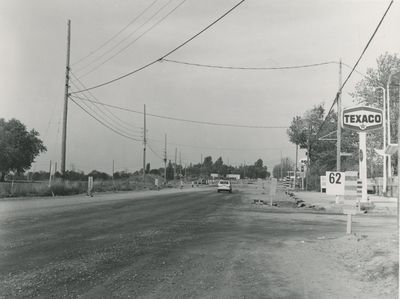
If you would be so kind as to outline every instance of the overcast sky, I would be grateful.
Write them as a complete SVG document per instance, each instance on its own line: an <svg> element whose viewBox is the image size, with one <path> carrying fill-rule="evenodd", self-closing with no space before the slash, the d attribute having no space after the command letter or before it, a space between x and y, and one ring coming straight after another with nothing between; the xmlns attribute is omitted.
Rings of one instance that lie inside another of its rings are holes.
<svg viewBox="0 0 400 299"><path fill-rule="evenodd" d="M72 72L88 87L113 79L160 57L202 29L238 2L231 0L187 0L163 20L182 0L158 0L150 7L154 0L117 1L39 0L34 1L2 0L0 4L0 91L0 117L7 119L16 118L39 132L49 151L37 158L32 170L47 170L50 160L60 163L63 101L65 71L67 20L72 22L71 52ZM288 126L292 118L322 102L329 109L338 87L338 64L293 70L231 70L202 68L159 61L147 69L109 85L92 90L92 95L104 103L141 111L145 103L148 113L192 120L245 125L274 126ZM333 1L284 1L246 0L243 4L210 29L168 57L175 60L204 64L247 67L273 67L310 64L342 59L346 64L353 65L362 51L390 1L337 0ZM168 134L168 157L173 159L176 146L181 153L183 163L198 163L201 156L212 155L214 160L220 156L231 164L253 163L260 157L270 169L279 162L281 153L294 159L295 149L289 142L285 129L256 129L201 125L149 117L147 123L150 146L159 156L163 156L164 134ZM103 126L70 101L68 114L67 167L87 172L93 169L110 172L113 158L117 170L136 170L142 167L142 143L119 136ZM357 69L362 72L376 65L376 58L386 52L399 54L400 42L398 36L400 13L399 3L395 2ZM111 109L119 119L112 123L113 127L140 139L143 115ZM362 77L355 73L344 90L344 106L352 106L351 98L347 95ZM161 159L149 150L147 155L153 169L164 165ZM96 69L98 65L122 49L126 49ZM349 68L343 67L343 77L348 74ZM99 47L113 37L110 42L97 51ZM71 91L77 91L77 87L71 84ZM146 12L132 22L147 7Z"/></svg>

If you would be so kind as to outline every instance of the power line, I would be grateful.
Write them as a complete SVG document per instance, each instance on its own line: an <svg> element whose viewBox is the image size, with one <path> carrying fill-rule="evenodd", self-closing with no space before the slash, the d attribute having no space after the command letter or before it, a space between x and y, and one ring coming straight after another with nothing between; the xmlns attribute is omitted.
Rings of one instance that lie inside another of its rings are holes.
<svg viewBox="0 0 400 299"><path fill-rule="evenodd" d="M149 143L147 144L149 148L153 153L154 155L163 161L164 161L164 158L160 156L160 155L156 153L150 145Z"/></svg>
<svg viewBox="0 0 400 299"><path fill-rule="evenodd" d="M101 124L109 129L115 133L121 136L134 141L138 141L140 142L143 140L132 138L132 137L120 132L120 131L117 130L105 123L101 120L95 116L93 115L79 104L72 98L69 99L76 104L76 105L90 116Z"/></svg>
<svg viewBox="0 0 400 299"><path fill-rule="evenodd" d="M167 59L163 59L162 61L178 64L186 65L191 66L209 68L223 69L234 70L282 70L293 69L310 68L314 67L327 65L332 64L339 64L339 61L329 61L311 64L297 65L288 66L274 67L249 67L229 66L219 65L207 64L203 64L184 61L175 60ZM364 77L366 77L365 75L356 69L355 68L355 72ZM353 68L347 64L342 62L343 65L351 69Z"/></svg>
<svg viewBox="0 0 400 299"><path fill-rule="evenodd" d="M134 74L153 65L154 64L164 59L185 45L204 32L214 25L235 9L245 1L246 0L242 0L214 21L199 32L191 37L169 52L158 59L155 60L148 63L143 66L123 75L113 79L97 85L88 88L83 90L79 90L71 93L72 94L80 93L86 91L98 88L115 82Z"/></svg>
<svg viewBox="0 0 400 299"><path fill-rule="evenodd" d="M327 120L329 115L331 112L340 95L341 94L343 89L352 75L360 61L365 53L376 34L387 14L393 3L393 0L391 0L385 12L379 22L370 38L367 43L358 59L352 68L351 72L350 72L338 91L330 108L316 134L317 137L319 133L323 127Z"/></svg>
<svg viewBox="0 0 400 299"><path fill-rule="evenodd" d="M167 59L162 59L162 61L178 64L208 68L224 69L235 70L276 70L295 69L308 68L326 65L331 64L335 64L338 62L334 61L330 61L311 64L299 65L288 66L276 67L250 67L228 66L218 65L206 64L202 64L183 61Z"/></svg>
<svg viewBox="0 0 400 299"><path fill-rule="evenodd" d="M131 131L131 130L138 131L142 132L143 128L141 127L135 126L128 122L123 120L114 114L107 106L103 105L102 105L109 114L115 118L115 120L111 117L110 117L97 106L101 102L96 103L96 101L91 101L87 95L86 94L86 93L87 92L82 93L82 94L86 100L90 102L99 110L105 115L114 121L120 126ZM81 87L86 88L82 81L81 81L71 72L72 76L78 81L81 86ZM96 100L98 100L89 90L87 93L93 98ZM73 85L78 88L74 83L72 82Z"/></svg>
<svg viewBox="0 0 400 299"><path fill-rule="evenodd" d="M154 1L142 11L132 20L118 32L112 36L112 37L107 40L97 48L85 56L81 58L77 61L72 64L73 65L71 66L76 65L89 57L93 55L104 47L112 41L128 28L131 25L135 22L151 8L155 3L159 1L160 0L156 0Z"/></svg>
<svg viewBox="0 0 400 299"><path fill-rule="evenodd" d="M89 71L82 75L81 78L86 76L94 71L115 57L124 51L149 32L153 29L163 21L170 15L180 7L183 3L187 1L188 0L183 0L174 8L154 24L132 41L108 58ZM101 58L106 54L110 52L111 51L108 51L98 58ZM116 45L117 46L127 39L125 39ZM110 50L112 50L117 47L114 47ZM164 5L161 9L161 11L164 7ZM167 3L168 5L171 1ZM139 30L142 26L138 28ZM136 31L132 33L132 34L136 32ZM130 34L129 36L126 38L129 38ZM142 24L145 25L146 23ZM95 62L96 60L92 61Z"/></svg>
<svg viewBox="0 0 400 299"><path fill-rule="evenodd" d="M127 36L112 47L102 54L83 67L78 70L78 71L82 71L88 67L92 64L104 57L107 54L111 52L138 31L148 23L156 16L167 6L173 1L171 0L167 0L169 1L162 6L151 16L143 23L133 31ZM103 62L104 63L116 56L121 52L118 52L110 57L109 59ZM84 75L82 76L84 76L92 71L90 71Z"/></svg>
<svg viewBox="0 0 400 299"><path fill-rule="evenodd" d="M131 136L132 137L139 137L141 136L133 135L132 134L131 129L122 127L118 124L111 118L102 110L95 104L92 103L93 107L94 107L100 112L98 112L93 108L85 102L82 103L95 114L96 114L98 118L99 118L110 126L122 132L127 135ZM72 81L70 82L74 85L76 84Z"/></svg>
<svg viewBox="0 0 400 299"><path fill-rule="evenodd" d="M186 119L173 117L154 114L146 113L146 115L158 118L163 119L178 121L190 123L207 125L216 126L231 127L240 128L263 129L287 129L287 126L272 126L250 125L236 124L212 122L206 121L202 121ZM121 110L135 113L140 114L144 113L141 111L121 107L104 103L105 102L93 101L88 99L73 95L74 98L79 100L88 101Z"/></svg>

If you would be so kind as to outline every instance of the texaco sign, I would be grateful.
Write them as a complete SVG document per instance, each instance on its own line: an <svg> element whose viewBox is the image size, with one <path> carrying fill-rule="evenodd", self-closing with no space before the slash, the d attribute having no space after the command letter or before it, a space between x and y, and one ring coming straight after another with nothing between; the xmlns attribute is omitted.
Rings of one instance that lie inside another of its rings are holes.
<svg viewBox="0 0 400 299"><path fill-rule="evenodd" d="M381 128L383 123L383 115L382 110L376 108L368 107L357 107L353 108L344 109L342 113L342 127L348 129L359 131L365 131L377 129Z"/></svg>

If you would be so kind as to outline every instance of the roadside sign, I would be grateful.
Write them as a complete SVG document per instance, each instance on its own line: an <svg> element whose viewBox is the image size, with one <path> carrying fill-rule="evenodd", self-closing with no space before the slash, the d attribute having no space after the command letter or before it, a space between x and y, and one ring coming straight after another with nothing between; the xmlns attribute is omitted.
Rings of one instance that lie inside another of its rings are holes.
<svg viewBox="0 0 400 299"><path fill-rule="evenodd" d="M348 129L360 132L365 131L373 130L382 128L383 124L383 114L381 109L374 108L370 107L362 106L358 107L343 109L342 116L342 128Z"/></svg>
<svg viewBox="0 0 400 299"><path fill-rule="evenodd" d="M320 192L322 193L326 193L326 176L320 176Z"/></svg>
<svg viewBox="0 0 400 299"><path fill-rule="evenodd" d="M326 194L329 195L344 195L345 189L345 173L343 172L326 172Z"/></svg>

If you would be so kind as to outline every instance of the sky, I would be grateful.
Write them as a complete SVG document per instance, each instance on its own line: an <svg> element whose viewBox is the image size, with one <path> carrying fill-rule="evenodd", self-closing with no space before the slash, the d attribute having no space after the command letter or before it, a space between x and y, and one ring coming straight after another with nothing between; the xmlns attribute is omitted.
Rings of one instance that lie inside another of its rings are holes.
<svg viewBox="0 0 400 299"><path fill-rule="evenodd" d="M118 1L38 0L34 1L0 0L0 91L0 118L15 118L38 131L48 151L38 157L32 167L33 171L48 170L50 160L60 164L67 40L67 20L71 19L71 92L81 90L82 86L91 87L123 75L161 57L197 33L240 1L230 0L152 0ZM288 127L293 117L321 103L329 110L338 88L339 68L337 62L310 68L283 70L233 70L197 67L162 61L114 83L75 95L81 97L136 111L143 111L145 104L147 113L181 119L239 125ZM353 66L367 43L390 1L332 0L317 0L285 1L247 0L215 25L167 57L172 60L202 64L243 67L274 67L302 65L343 60L346 65ZM147 160L153 168L163 167L164 137L167 133L167 157L173 161L176 147L183 164L199 163L201 158L210 155L216 160L220 156L231 165L252 164L260 157L270 169L279 162L281 155L295 160L295 146L289 142L285 128L241 128L190 123L147 116L147 131L148 139ZM88 172L94 169L111 173L113 159L117 170L133 171L142 168L142 114L96 106L90 102L75 98L76 104L69 99L66 168ZM400 22L400 8L397 0L392 7L357 68L362 73L375 65L379 54L400 52L398 33ZM355 72L343 91L343 106L354 106L349 94L363 77ZM128 139L105 127L80 108L77 104L119 132L140 141ZM344 65L342 75L345 79L351 69ZM301 150L299 159L305 155Z"/></svg>

